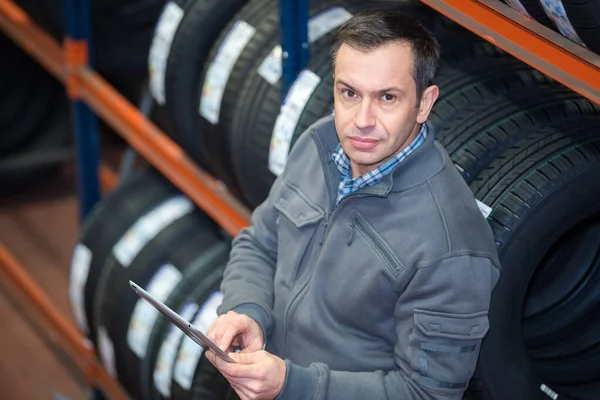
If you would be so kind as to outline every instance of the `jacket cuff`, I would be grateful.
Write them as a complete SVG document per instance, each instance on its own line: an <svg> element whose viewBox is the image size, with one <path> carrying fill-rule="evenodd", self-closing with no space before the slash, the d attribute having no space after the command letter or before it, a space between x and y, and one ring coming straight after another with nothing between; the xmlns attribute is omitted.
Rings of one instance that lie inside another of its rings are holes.
<svg viewBox="0 0 600 400"><path fill-rule="evenodd" d="M265 344L267 340L268 330L267 326L269 317L266 311L261 307L256 304L252 303L245 303L232 308L232 310L240 314L246 315L252 319L257 322L260 327L263 334L263 341Z"/></svg>
<svg viewBox="0 0 600 400"><path fill-rule="evenodd" d="M318 370L313 366L307 367L302 367L294 364L290 361L286 359L286 375L284 385L280 393L274 400L303 400L312 399L316 390L318 379Z"/></svg>

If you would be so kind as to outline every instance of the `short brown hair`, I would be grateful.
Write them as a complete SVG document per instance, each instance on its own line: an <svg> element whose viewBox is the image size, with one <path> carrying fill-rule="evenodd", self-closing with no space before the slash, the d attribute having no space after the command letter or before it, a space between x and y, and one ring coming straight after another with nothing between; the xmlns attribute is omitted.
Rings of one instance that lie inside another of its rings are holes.
<svg viewBox="0 0 600 400"><path fill-rule="evenodd" d="M440 56L440 46L433 34L417 19L398 10L390 9L383 10L373 9L358 13L343 24L334 35L331 50L331 56L332 66L335 67L335 59L340 46L345 43L354 48L367 51L376 49L385 45L396 42L401 43L409 43L412 49L414 61L412 74L415 82L418 101L426 88L433 84Z"/></svg>

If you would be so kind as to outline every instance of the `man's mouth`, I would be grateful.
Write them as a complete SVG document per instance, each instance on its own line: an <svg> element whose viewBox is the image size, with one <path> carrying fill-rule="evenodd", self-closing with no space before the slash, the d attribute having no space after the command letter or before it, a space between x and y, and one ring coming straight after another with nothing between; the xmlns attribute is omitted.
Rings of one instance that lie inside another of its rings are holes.
<svg viewBox="0 0 600 400"><path fill-rule="evenodd" d="M352 146L358 149L370 149L376 146L379 141L379 140L374 139L362 138L354 136L350 137L349 136L350 143L351 141Z"/></svg>

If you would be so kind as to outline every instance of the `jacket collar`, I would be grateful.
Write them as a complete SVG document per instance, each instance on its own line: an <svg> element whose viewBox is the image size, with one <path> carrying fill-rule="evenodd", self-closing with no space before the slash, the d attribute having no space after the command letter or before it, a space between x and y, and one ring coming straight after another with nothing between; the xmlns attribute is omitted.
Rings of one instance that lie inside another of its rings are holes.
<svg viewBox="0 0 600 400"><path fill-rule="evenodd" d="M446 161L445 151L435 141L435 132L428 124L428 133L424 142L416 149L411 152L391 173L384 176L379 183L361 189L360 193L369 195L386 196L391 192L399 192L421 184L442 170ZM327 116L316 122L311 132L319 150L321 159L328 184L335 186L331 188L336 190L340 180L340 173L331 157L339 144L339 140L335 128L333 116Z"/></svg>

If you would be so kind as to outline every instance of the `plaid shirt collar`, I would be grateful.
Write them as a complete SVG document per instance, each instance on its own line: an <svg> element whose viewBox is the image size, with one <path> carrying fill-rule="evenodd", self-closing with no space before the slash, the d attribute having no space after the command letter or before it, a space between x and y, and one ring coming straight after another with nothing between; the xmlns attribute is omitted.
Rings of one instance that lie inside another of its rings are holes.
<svg viewBox="0 0 600 400"><path fill-rule="evenodd" d="M336 151L332 154L332 158L341 174L341 179L338 190L337 203L344 197L357 191L366 186L372 186L379 182L384 176L388 174L403 160L414 150L422 144L427 136L427 129L425 124L422 124L421 130L416 138L404 149L391 159L374 170L352 180L350 160L344 152L340 144L337 146Z"/></svg>

